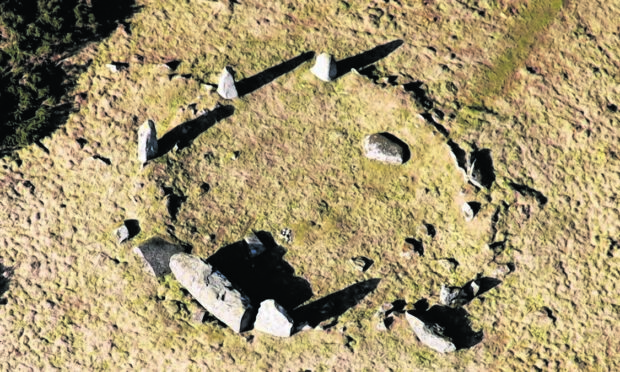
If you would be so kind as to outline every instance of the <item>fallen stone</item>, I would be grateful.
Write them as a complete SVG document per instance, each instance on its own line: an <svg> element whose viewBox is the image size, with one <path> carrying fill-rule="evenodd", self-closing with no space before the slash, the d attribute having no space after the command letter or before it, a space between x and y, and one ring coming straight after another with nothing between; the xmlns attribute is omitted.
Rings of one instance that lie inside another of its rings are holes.
<svg viewBox="0 0 620 372"><path fill-rule="evenodd" d="M147 161L156 157L158 152L158 148L157 135L156 131L155 124L152 120L148 119L139 127L138 133L138 158L141 163L146 163Z"/></svg>
<svg viewBox="0 0 620 372"><path fill-rule="evenodd" d="M218 85L217 92L222 98L227 99L233 99L238 98L238 93L235 84L232 68L227 66L223 70L220 76Z"/></svg>
<svg viewBox="0 0 620 372"><path fill-rule="evenodd" d="M285 309L283 308L273 300L269 299L262 302L259 309L254 326L256 330L279 337L289 337L293 328L293 321L287 313Z"/></svg>
<svg viewBox="0 0 620 372"><path fill-rule="evenodd" d="M325 53L321 53L316 59L315 65L311 68L311 72L317 77L322 80L328 82L332 81L337 75L337 68L336 64L331 55Z"/></svg>
<svg viewBox="0 0 620 372"><path fill-rule="evenodd" d="M352 265L358 270L362 272L364 272L368 270L372 265L374 261L366 257L360 256L356 257L353 257L351 260Z"/></svg>
<svg viewBox="0 0 620 372"><path fill-rule="evenodd" d="M129 238L129 230L127 226L124 225L116 229L114 234L116 237L119 244L124 242L128 240Z"/></svg>
<svg viewBox="0 0 620 372"><path fill-rule="evenodd" d="M134 253L138 254L144 261L146 269L154 276L159 277L169 274L171 271L170 264L170 260L173 255L183 252L183 248L181 246L173 244L159 237L154 237L133 248Z"/></svg>
<svg viewBox="0 0 620 372"><path fill-rule="evenodd" d="M421 342L431 348L441 353L446 353L455 351L456 347L452 342L450 338L443 336L443 328L436 324L425 324L422 320L408 312L407 311L406 316L408 322L416 335Z"/></svg>
<svg viewBox="0 0 620 372"><path fill-rule="evenodd" d="M399 165L404 163L408 160L409 154L409 149L407 145L396 137L388 133L377 133L365 137L364 142L364 151L367 158L389 164Z"/></svg>
<svg viewBox="0 0 620 372"><path fill-rule="evenodd" d="M438 262L444 269L449 271L452 272L456 270L459 265L459 262L453 258L446 258L442 259L439 259Z"/></svg>
<svg viewBox="0 0 620 372"><path fill-rule="evenodd" d="M249 298L238 289L222 274L196 256L184 253L179 253L172 256L170 260L170 267L176 278L208 312L217 318L237 333L247 330L250 326L252 315L252 306Z"/></svg>

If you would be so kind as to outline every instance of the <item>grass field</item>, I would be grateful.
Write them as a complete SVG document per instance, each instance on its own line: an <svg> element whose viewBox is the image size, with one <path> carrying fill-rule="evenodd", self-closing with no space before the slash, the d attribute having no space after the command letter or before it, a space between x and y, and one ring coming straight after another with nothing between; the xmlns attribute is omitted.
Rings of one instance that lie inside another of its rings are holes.
<svg viewBox="0 0 620 372"><path fill-rule="evenodd" d="M617 370L620 366L619 302L620 230L617 189L620 184L620 160L617 153L620 95L620 2L504 1L402 1L202 2L140 1L126 31L118 29L101 43L89 45L68 61L79 66L91 61L74 86L75 112L49 137L0 159L1 265L13 269L4 305L0 305L0 370L378 370ZM171 276L158 280L149 276L131 248L152 235L193 245L193 253L206 258L224 246L242 239L253 231L269 231L287 251L283 258L312 286L313 301L364 280L380 278L379 286L336 320L334 328L301 332L284 340L253 331L240 335L213 322L193 324L190 316L199 307ZM442 356L420 343L402 315L388 332L378 330L376 312L386 302L406 300L408 309L421 298L437 304L441 284L462 285L479 275L501 278L501 284L465 306L475 330L484 330L484 340L474 347ZM351 72L328 84L310 74L311 60L235 101L222 100L212 88L224 66L233 66L240 81L307 52L328 52L341 60L399 39L403 45L361 73ZM142 167L137 160L137 128L148 118L155 122L159 137L195 118L194 110L213 110L218 103L233 106L232 112L177 151L173 150ZM449 155L448 138L466 149L490 149L497 178L488 191L466 184ZM387 166L363 158L363 136L378 132L391 132L409 145L412 158L402 166ZM140 220L141 233L128 243L118 245L111 233L126 219ZM162 186L187 197L174 220L169 214ZM418 116L430 107L445 115L439 122L447 136ZM425 256L403 254L405 238L422 239ZM468 223L460 213L463 201L478 201L482 210ZM361 254L375 261L368 271L360 273L348 261ZM129 63L128 69L114 73L104 66L112 62ZM283 228L291 228L295 237L289 245L278 237ZM422 224L432 224L438 233L432 239L421 234ZM514 184L526 186L547 200L515 191ZM181 62L173 72L159 65L173 59ZM495 252L486 245L505 240L505 249ZM509 263L516 269L506 276L497 273ZM447 257L459 261L456 270L444 265Z"/></svg>

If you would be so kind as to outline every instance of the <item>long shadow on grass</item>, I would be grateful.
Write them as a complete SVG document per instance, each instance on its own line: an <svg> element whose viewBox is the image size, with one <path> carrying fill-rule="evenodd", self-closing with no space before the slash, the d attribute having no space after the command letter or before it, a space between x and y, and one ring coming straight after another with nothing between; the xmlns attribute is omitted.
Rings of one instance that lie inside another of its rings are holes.
<svg viewBox="0 0 620 372"><path fill-rule="evenodd" d="M337 62L336 61L337 73L335 80L354 69L360 69L376 62L384 58L393 52L404 43L402 39L397 39L388 43L380 45L374 48L354 56L346 58Z"/></svg>
<svg viewBox="0 0 620 372"><path fill-rule="evenodd" d="M255 75L242 80L236 83L236 87L239 97L244 96L251 93L285 74L292 71L302 64L310 60L314 57L314 52L305 52L296 57L268 69Z"/></svg>
<svg viewBox="0 0 620 372"><path fill-rule="evenodd" d="M0 114L0 156L8 155L17 149L34 143L51 134L65 123L73 108L66 94L74 88L80 74L84 72L90 63L82 65L69 65L63 60L74 54L93 41L97 42L106 38L121 24L128 26L127 21L138 8L133 0L94 0L85 2L81 0L55 1L51 8L48 3L35 0L6 0L1 3L3 7L0 25L1 34L8 35L7 39L0 38L5 44L0 53L0 95L2 99Z"/></svg>
<svg viewBox="0 0 620 372"><path fill-rule="evenodd" d="M157 157L163 156L176 146L180 149L190 146L192 141L219 121L228 117L234 114L234 107L230 105L220 106L209 112L197 118L179 125L162 136L158 141L158 152Z"/></svg>
<svg viewBox="0 0 620 372"><path fill-rule="evenodd" d="M0 305L3 305L7 303L7 300L1 297L5 294L4 293L8 291L10 282L10 279L12 275L13 271L11 268L7 267L0 263Z"/></svg>
<svg viewBox="0 0 620 372"><path fill-rule="evenodd" d="M311 303L300 307L294 310L291 314L297 325L301 325L306 324L314 328L322 322L331 318L335 318L341 315L351 308L355 306L365 297L370 293L375 290L381 279L371 279L354 284L344 289L329 295Z"/></svg>

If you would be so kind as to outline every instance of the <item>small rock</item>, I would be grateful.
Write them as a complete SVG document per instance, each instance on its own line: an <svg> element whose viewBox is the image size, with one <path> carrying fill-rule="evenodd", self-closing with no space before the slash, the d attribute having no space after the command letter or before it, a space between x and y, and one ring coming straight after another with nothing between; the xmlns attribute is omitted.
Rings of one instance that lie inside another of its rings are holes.
<svg viewBox="0 0 620 372"><path fill-rule="evenodd" d="M232 68L227 66L223 70L220 76L217 92L222 98L227 99L233 99L238 98L238 93L235 84Z"/></svg>
<svg viewBox="0 0 620 372"><path fill-rule="evenodd" d="M146 241L134 248L134 253L138 254L143 260L148 271L153 275L157 277L163 276L171 272L170 264L170 260L173 255L183 252L183 248L158 237L154 237Z"/></svg>
<svg viewBox="0 0 620 372"><path fill-rule="evenodd" d="M316 59L315 65L311 68L311 72L320 79L327 82L332 81L336 77L337 73L337 68L336 64L331 55L325 53L321 53Z"/></svg>
<svg viewBox="0 0 620 372"><path fill-rule="evenodd" d="M157 135L156 131L155 124L151 119L147 119L140 127L138 131L138 158L141 163L146 163L147 161L156 157L158 153L158 148Z"/></svg>
<svg viewBox="0 0 620 372"><path fill-rule="evenodd" d="M292 230L288 228L284 228L280 233L280 234L283 239L287 244L291 244L293 241L294 237L293 232Z"/></svg>
<svg viewBox="0 0 620 372"><path fill-rule="evenodd" d="M170 268L177 279L208 312L217 318L237 333L247 330L251 324L252 312L252 306L249 298L238 289L222 274L196 256L184 253L179 253L172 256L170 260Z"/></svg>
<svg viewBox="0 0 620 372"><path fill-rule="evenodd" d="M449 306L453 304L458 298L461 292L461 289L456 287L448 287L442 284L441 290L440 291L439 300L440 304Z"/></svg>
<svg viewBox="0 0 620 372"><path fill-rule="evenodd" d="M202 308L197 310L192 314L192 316L191 321L196 324L202 324L207 313L208 312L204 309Z"/></svg>
<svg viewBox="0 0 620 372"><path fill-rule="evenodd" d="M248 245L249 252L249 256L253 258L263 253L266 249L265 247L261 241L255 234L251 234L251 235L245 238L245 241Z"/></svg>
<svg viewBox="0 0 620 372"><path fill-rule="evenodd" d="M117 62L113 62L105 65L111 72L116 73L120 71L124 70L128 68L128 64L124 63Z"/></svg>
<svg viewBox="0 0 620 372"><path fill-rule="evenodd" d="M498 267L493 271L492 275L497 278L505 277L509 274L514 271L514 264L510 263L508 264L504 264L498 265Z"/></svg>
<svg viewBox="0 0 620 372"><path fill-rule="evenodd" d="M374 262L374 261L366 257L360 256L356 257L352 257L351 262L356 269L362 272L364 272L370 268Z"/></svg>
<svg viewBox="0 0 620 372"><path fill-rule="evenodd" d="M293 321L289 316L284 308L283 308L273 300L264 300L261 304L253 327L259 331L280 337L290 337L293 326Z"/></svg>
<svg viewBox="0 0 620 372"><path fill-rule="evenodd" d="M466 202L462 205L461 209L466 221L469 222L473 220L480 208L480 203L474 202Z"/></svg>
<svg viewBox="0 0 620 372"><path fill-rule="evenodd" d="M364 142L364 151L367 158L389 164L399 165L405 163L409 157L409 149L407 144L406 144L396 137L388 133L377 133L365 137Z"/></svg>
<svg viewBox="0 0 620 372"><path fill-rule="evenodd" d="M418 231L421 235L426 236L430 238L434 238L436 234L436 230L434 226L431 224L423 223L423 224L419 226Z"/></svg>
<svg viewBox="0 0 620 372"><path fill-rule="evenodd" d="M444 259L439 259L438 261L441 266L445 269L452 272L456 270L459 265L459 262L453 258L448 258Z"/></svg>
<svg viewBox="0 0 620 372"><path fill-rule="evenodd" d="M456 347L449 338L443 336L443 329L439 325L433 324L427 325L420 319L408 312L406 314L407 320L418 338L422 343L435 350L442 353L446 353L455 351Z"/></svg>
<svg viewBox="0 0 620 372"><path fill-rule="evenodd" d="M129 239L129 229L124 225L115 230L114 236L115 235L117 239L119 244L123 243Z"/></svg>

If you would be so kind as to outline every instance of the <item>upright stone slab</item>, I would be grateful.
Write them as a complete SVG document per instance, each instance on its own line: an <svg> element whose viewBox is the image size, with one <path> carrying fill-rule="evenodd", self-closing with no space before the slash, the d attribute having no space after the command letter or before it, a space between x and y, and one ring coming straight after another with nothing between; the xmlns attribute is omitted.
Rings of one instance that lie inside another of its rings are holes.
<svg viewBox="0 0 620 372"><path fill-rule="evenodd" d="M311 68L311 72L320 79L324 81L329 82L333 80L337 75L337 68L336 64L331 55L325 53L321 53L316 59L315 65Z"/></svg>
<svg viewBox="0 0 620 372"><path fill-rule="evenodd" d="M176 278L206 310L236 332L243 332L249 328L252 315L252 307L249 298L233 286L231 282L222 274L196 256L184 253L180 253L172 256L170 260L170 267Z"/></svg>
<svg viewBox="0 0 620 372"><path fill-rule="evenodd" d="M146 269L152 274L157 277L163 276L171 272L170 265L170 258L175 254L183 252L183 248L158 237L154 237L142 243L134 248L134 253L138 254L144 261Z"/></svg>
<svg viewBox="0 0 620 372"><path fill-rule="evenodd" d="M254 326L256 330L276 336L281 337L290 337L293 326L293 320L289 316L284 308L271 299L262 302L259 309Z"/></svg>
<svg viewBox="0 0 620 372"><path fill-rule="evenodd" d="M154 158L157 156L158 150L157 134L156 131L155 124L151 119L147 119L140 127L138 131L138 158L140 162L145 163L149 160Z"/></svg>
<svg viewBox="0 0 620 372"><path fill-rule="evenodd" d="M228 67L225 67L220 76L217 92L222 98L227 99L234 99L238 97L238 93L235 84L234 78L232 72L232 68Z"/></svg>
<svg viewBox="0 0 620 372"><path fill-rule="evenodd" d="M442 353L446 353L455 351L456 347L449 338L443 336L438 334L437 330L433 329L432 325L428 325L418 318L406 311L406 317L408 322L418 338L422 343L435 350Z"/></svg>

